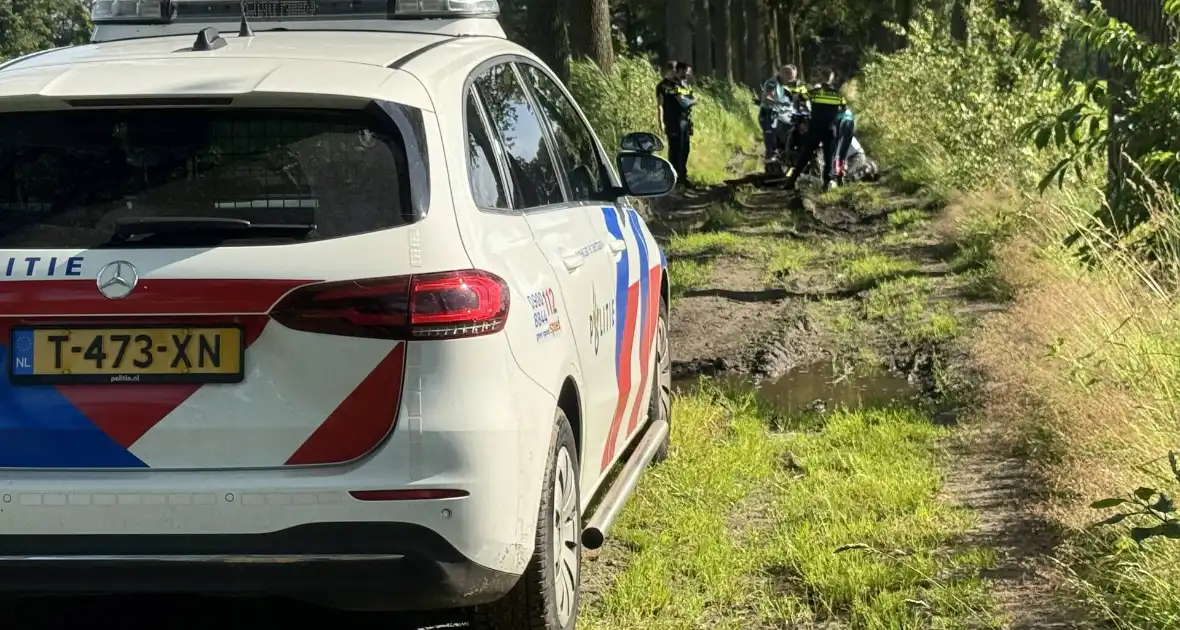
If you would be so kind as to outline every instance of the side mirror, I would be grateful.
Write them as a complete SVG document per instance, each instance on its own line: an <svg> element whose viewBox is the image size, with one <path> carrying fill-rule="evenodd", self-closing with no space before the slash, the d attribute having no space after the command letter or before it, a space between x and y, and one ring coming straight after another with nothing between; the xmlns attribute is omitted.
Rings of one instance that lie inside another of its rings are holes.
<svg viewBox="0 0 1180 630"><path fill-rule="evenodd" d="M651 133L643 132L633 132L625 135L620 144L621 150L625 152L654 153L663 150L664 146L659 137Z"/></svg>
<svg viewBox="0 0 1180 630"><path fill-rule="evenodd" d="M673 189L677 180L677 175L669 162L660 157L648 152L626 152L620 154L617 159L618 168L622 177L626 195L638 197L651 197L664 195Z"/></svg>

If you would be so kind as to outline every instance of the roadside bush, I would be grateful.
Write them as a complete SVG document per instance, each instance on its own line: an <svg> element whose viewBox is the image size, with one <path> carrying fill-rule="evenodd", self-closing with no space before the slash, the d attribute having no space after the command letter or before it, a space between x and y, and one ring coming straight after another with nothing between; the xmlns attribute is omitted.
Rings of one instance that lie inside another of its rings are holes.
<svg viewBox="0 0 1180 630"><path fill-rule="evenodd" d="M611 74L606 74L590 61L574 61L571 71L571 89L609 151L617 151L623 134L636 131L651 131L663 137L663 130L658 128L655 91L660 77L649 61L640 57L619 57ZM737 151L753 146L760 133L757 123L757 111L751 92L743 86L706 80L696 87L698 102L693 115L695 129L689 161L689 173L692 180L707 184L718 184L733 175L733 159Z"/></svg>
<svg viewBox="0 0 1180 630"><path fill-rule="evenodd" d="M952 40L941 16L927 10L915 17L907 33L909 46L896 54L874 56L868 60L855 86L853 105L866 138L866 148L888 167L899 168L903 177L945 197L956 191L974 191L990 187L997 181L1010 180L1022 184L1038 182L1052 159L1039 154L1031 145L1012 142L1019 128L1040 116L1056 112L1059 98L1054 89L1041 89L1033 65L1007 53L1017 39L1009 25L982 8L972 14L973 38L968 44ZM1056 31L1048 28L1046 38L1060 37Z"/></svg>
<svg viewBox="0 0 1180 630"><path fill-rule="evenodd" d="M1059 84L1061 93L1068 96L1054 111L1031 122L1024 130L1038 148L1051 147L1063 155L1044 177L1042 189L1055 181L1060 187L1072 173L1080 181L1097 166L1106 167L1109 147L1115 146L1124 163L1118 166L1119 174L1108 188L1109 202L1094 218L1116 238L1130 238L1141 243L1140 249L1150 255L1160 235L1151 223L1157 197L1173 197L1180 188L1180 117L1175 116L1180 104L1180 45L1150 43L1124 23L1112 20L1099 3L1089 14L1071 14L1066 20L1066 43L1026 39L1019 48L1023 58L1040 66L1046 84ZM1091 64L1060 63L1068 50L1081 46L1093 58L1109 59L1105 80ZM1180 0L1163 2L1167 18L1180 21ZM1119 113L1108 126L1108 112L1112 107ZM1098 172L1104 179L1105 167Z"/></svg>

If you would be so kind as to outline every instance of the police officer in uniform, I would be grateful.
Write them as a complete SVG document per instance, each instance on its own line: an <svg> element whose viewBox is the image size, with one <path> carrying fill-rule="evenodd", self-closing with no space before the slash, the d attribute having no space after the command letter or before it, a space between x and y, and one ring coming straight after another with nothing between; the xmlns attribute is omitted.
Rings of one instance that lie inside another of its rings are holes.
<svg viewBox="0 0 1180 630"><path fill-rule="evenodd" d="M660 129L666 129L664 114L665 107L664 102L665 97L668 92L675 89L677 83L676 74L676 61L667 61L662 69L661 76L661 81L657 84L656 93L656 99L657 121Z"/></svg>
<svg viewBox="0 0 1180 630"><path fill-rule="evenodd" d="M794 188L798 176L810 161L816 150L822 146L824 159L823 184L825 191L834 186L833 180L838 139L838 126L841 115L847 107L847 101L834 86L835 74L831 69L825 69L820 72L820 84L809 90L808 99L811 104L811 119L807 135L797 162L789 172L786 184L786 188Z"/></svg>
<svg viewBox="0 0 1180 630"><path fill-rule="evenodd" d="M657 89L661 104L661 120L668 142L668 158L681 181L687 183L687 163L690 150L690 139L693 131L692 127L691 112L696 103L695 96L690 84L691 74L691 66L685 62L676 62L674 77L662 80Z"/></svg>

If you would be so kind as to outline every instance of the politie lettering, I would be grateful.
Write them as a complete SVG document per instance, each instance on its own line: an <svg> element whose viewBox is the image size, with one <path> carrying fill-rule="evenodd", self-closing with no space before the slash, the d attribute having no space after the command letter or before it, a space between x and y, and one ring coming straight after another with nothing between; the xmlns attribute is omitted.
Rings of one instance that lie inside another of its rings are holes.
<svg viewBox="0 0 1180 630"><path fill-rule="evenodd" d="M1 258L5 277L22 276L28 277L37 276L57 277L68 276L81 276L84 257L76 256L66 258L30 256L22 258L15 257Z"/></svg>

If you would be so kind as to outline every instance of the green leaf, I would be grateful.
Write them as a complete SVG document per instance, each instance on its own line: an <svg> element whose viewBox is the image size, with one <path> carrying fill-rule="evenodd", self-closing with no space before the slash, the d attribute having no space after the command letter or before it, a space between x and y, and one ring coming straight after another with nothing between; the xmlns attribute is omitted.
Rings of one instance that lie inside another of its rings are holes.
<svg viewBox="0 0 1180 630"><path fill-rule="evenodd" d="M1106 509L1127 503L1127 500L1115 497L1113 498L1108 498L1095 501L1089 506L1093 509Z"/></svg>
<svg viewBox="0 0 1180 630"><path fill-rule="evenodd" d="M1155 489L1146 487L1140 487L1134 491L1134 496L1141 501L1149 501L1157 492Z"/></svg>
<svg viewBox="0 0 1180 630"><path fill-rule="evenodd" d="M1175 478L1180 482L1180 462L1175 451L1169 451L1168 457L1171 470ZM1176 1L1180 2L1180 0Z"/></svg>
<svg viewBox="0 0 1180 630"><path fill-rule="evenodd" d="M1047 147L1053 131L1052 127L1046 126L1043 127L1037 132L1035 140L1035 145L1038 150L1042 150Z"/></svg>

